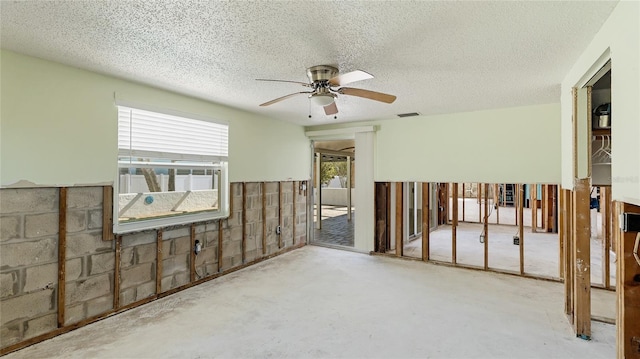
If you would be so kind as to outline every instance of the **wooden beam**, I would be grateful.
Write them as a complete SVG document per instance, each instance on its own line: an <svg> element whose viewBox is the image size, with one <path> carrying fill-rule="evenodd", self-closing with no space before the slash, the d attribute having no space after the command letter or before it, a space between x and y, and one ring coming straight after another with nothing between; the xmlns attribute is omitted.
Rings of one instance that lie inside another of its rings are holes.
<svg viewBox="0 0 640 359"><path fill-rule="evenodd" d="M573 191L569 190L564 190L565 218L565 233L564 237L565 251L565 256L563 260L564 265L565 279L564 283L565 287L565 313L568 317L571 324L575 323L574 308L574 288L573 284L574 280L574 247L573 234L574 230L573 211Z"/></svg>
<svg viewBox="0 0 640 359"><path fill-rule="evenodd" d="M488 241L489 236L488 233L488 184L485 184L484 191L484 222L483 226L484 230L484 269L487 270L489 266L488 250L489 252Z"/></svg>
<svg viewBox="0 0 640 359"><path fill-rule="evenodd" d="M464 223L465 219L465 195L466 197L465 190L465 184L463 181L462 186L462 220Z"/></svg>
<svg viewBox="0 0 640 359"><path fill-rule="evenodd" d="M64 327L65 321L65 307L66 285L66 250L67 202L67 188L62 186L59 190L59 219L58 223L59 227L58 232L58 277L57 304L58 308L57 315L57 324L58 328Z"/></svg>
<svg viewBox="0 0 640 359"><path fill-rule="evenodd" d="M241 254L241 260L243 264L246 262L246 183L242 181L242 208L241 219L242 227Z"/></svg>
<svg viewBox="0 0 640 359"><path fill-rule="evenodd" d="M559 240L559 277L564 279L564 268L565 246L565 236L566 238L565 227L566 216L565 209L565 201L564 190L559 187L559 209L558 213L559 217L559 228L558 232Z"/></svg>
<svg viewBox="0 0 640 359"><path fill-rule="evenodd" d="M524 193L524 184L518 184L518 190L517 203L518 212L519 244L519 270L521 275L525 275L524 264L524 227L523 223L524 223L523 219Z"/></svg>
<svg viewBox="0 0 640 359"><path fill-rule="evenodd" d="M533 183L530 191L531 205L531 225L532 231L534 234L537 230L538 224L537 207L538 209L537 202L537 184Z"/></svg>
<svg viewBox="0 0 640 359"><path fill-rule="evenodd" d="M482 223L483 219L482 210L482 188L481 183L477 183L477 189L478 209L478 222L481 223Z"/></svg>
<svg viewBox="0 0 640 359"><path fill-rule="evenodd" d="M122 236L118 235L116 238L115 249L115 255L114 278L114 288L113 309L118 310L120 306L119 298L120 286L121 254Z"/></svg>
<svg viewBox="0 0 640 359"><path fill-rule="evenodd" d="M223 258L223 228L222 219L219 219L218 222L218 263L218 272L219 274L222 270Z"/></svg>
<svg viewBox="0 0 640 359"><path fill-rule="evenodd" d="M590 274L591 270L590 261L590 237L591 233L590 222L590 178L584 179L575 179L574 185L573 212L574 232L573 230L574 274L574 306L575 320L574 327L577 336L583 339L590 339L591 335L591 297Z"/></svg>
<svg viewBox="0 0 640 359"><path fill-rule="evenodd" d="M616 326L617 338L618 358L635 359L640 359L640 262L634 255L634 248L640 240L640 232L621 232L618 247L617 271L618 275L616 279L618 316ZM618 209L620 207L619 214L626 213L635 213L640 215L640 207L626 203L620 203Z"/></svg>
<svg viewBox="0 0 640 359"><path fill-rule="evenodd" d="M602 266L603 284L606 289L609 289L611 285L610 280L610 258L611 236L611 208L610 187L600 187L600 209L602 220Z"/></svg>
<svg viewBox="0 0 640 359"><path fill-rule="evenodd" d="M196 226L193 222L190 226L190 241L191 245L190 256L190 282L194 282L196 280L195 277L196 270L195 265L196 257L195 250L196 230Z"/></svg>
<svg viewBox="0 0 640 359"><path fill-rule="evenodd" d="M292 181L292 234L292 244L295 245L296 243L296 224L297 220L296 213L296 209L297 205L296 200L296 196L297 190L296 185L296 181ZM350 209L349 207L349 211L350 213Z"/></svg>
<svg viewBox="0 0 640 359"><path fill-rule="evenodd" d="M114 240L113 227L113 186L103 186L103 216L102 214L103 223L102 227L103 231L102 240Z"/></svg>
<svg viewBox="0 0 640 359"><path fill-rule="evenodd" d="M499 200L499 185L497 184L493 184L493 193L494 203L494 207L496 211L496 224L499 224L499 207L500 209Z"/></svg>
<svg viewBox="0 0 640 359"><path fill-rule="evenodd" d="M452 246L452 263L457 263L457 236L458 214L458 183L453 183L452 186Z"/></svg>
<svg viewBox="0 0 640 359"><path fill-rule="evenodd" d="M429 192L430 186L428 182L423 182L422 185L422 250L422 261L429 261L430 242L430 199Z"/></svg>
<svg viewBox="0 0 640 359"><path fill-rule="evenodd" d="M156 294L160 294L162 291L162 280L163 262L162 243L163 231L161 228L157 230L156 246Z"/></svg>
<svg viewBox="0 0 640 359"><path fill-rule="evenodd" d="M541 208L542 223L541 224L542 230L545 232L549 232L548 221L547 223L548 212L549 210L547 201L548 199L548 185L543 183L542 188L542 195L540 208Z"/></svg>
<svg viewBox="0 0 640 359"><path fill-rule="evenodd" d="M282 182L278 181L278 225L280 229L280 233L278 236L278 244L279 248L283 248L284 247L284 243L282 233L282 213L283 203L282 186ZM318 189L318 193L320 193L321 189L319 187ZM320 216L319 218L319 222L321 220Z"/></svg>
<svg viewBox="0 0 640 359"><path fill-rule="evenodd" d="M261 185L262 197L262 254L266 256L267 250L267 221L266 214L267 216L266 207L266 183L262 181Z"/></svg>
<svg viewBox="0 0 640 359"><path fill-rule="evenodd" d="M396 256L400 257L403 256L403 221L404 217L403 208L403 182L396 182L395 211L395 222L396 226L395 230L396 248Z"/></svg>

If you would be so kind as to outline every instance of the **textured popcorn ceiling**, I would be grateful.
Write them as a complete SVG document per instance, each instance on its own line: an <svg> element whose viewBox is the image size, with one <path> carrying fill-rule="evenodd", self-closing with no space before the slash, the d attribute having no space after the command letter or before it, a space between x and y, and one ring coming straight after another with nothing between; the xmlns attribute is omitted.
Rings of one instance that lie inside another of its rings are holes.
<svg viewBox="0 0 640 359"><path fill-rule="evenodd" d="M561 80L611 12L617 2L399 2L294 1L287 2L149 1L1 1L1 45L6 49L144 83L304 125L396 117L397 113L414 112L433 114L557 102ZM296 84L257 82L256 78L282 79L306 82L305 68L321 64L335 64L343 72L361 69L372 73L376 78L348 85L397 95L398 99L391 105L343 95L337 99L339 112L337 120L325 115L320 107L311 107L307 98L301 95L267 107L257 106L274 98L307 89Z"/></svg>

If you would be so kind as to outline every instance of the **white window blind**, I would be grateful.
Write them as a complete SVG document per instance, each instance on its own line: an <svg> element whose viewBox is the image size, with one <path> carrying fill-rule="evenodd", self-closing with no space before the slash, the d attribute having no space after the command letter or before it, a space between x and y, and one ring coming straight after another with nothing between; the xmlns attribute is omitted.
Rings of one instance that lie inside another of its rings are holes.
<svg viewBox="0 0 640 359"><path fill-rule="evenodd" d="M199 161L228 161L228 125L198 120L177 116L142 110L118 105L118 142L119 156L166 158Z"/></svg>

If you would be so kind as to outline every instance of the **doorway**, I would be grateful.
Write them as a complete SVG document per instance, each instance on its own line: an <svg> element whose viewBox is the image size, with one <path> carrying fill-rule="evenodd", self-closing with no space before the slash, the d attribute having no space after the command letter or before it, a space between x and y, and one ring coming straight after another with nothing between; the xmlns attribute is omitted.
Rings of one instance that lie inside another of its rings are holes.
<svg viewBox="0 0 640 359"><path fill-rule="evenodd" d="M313 205L314 221L313 219L314 229L313 244L354 248L354 230L355 208L353 199L355 167L355 141L351 139L341 140L314 141L313 145L314 157L314 201Z"/></svg>

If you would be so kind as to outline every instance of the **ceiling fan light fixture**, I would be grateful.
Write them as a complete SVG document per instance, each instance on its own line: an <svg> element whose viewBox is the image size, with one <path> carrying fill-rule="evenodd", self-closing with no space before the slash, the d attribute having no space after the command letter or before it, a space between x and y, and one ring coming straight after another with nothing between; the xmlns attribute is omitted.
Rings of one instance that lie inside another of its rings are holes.
<svg viewBox="0 0 640 359"><path fill-rule="evenodd" d="M310 94L310 99L313 104L324 107L333 103L335 95L331 94L312 94L311 96Z"/></svg>

